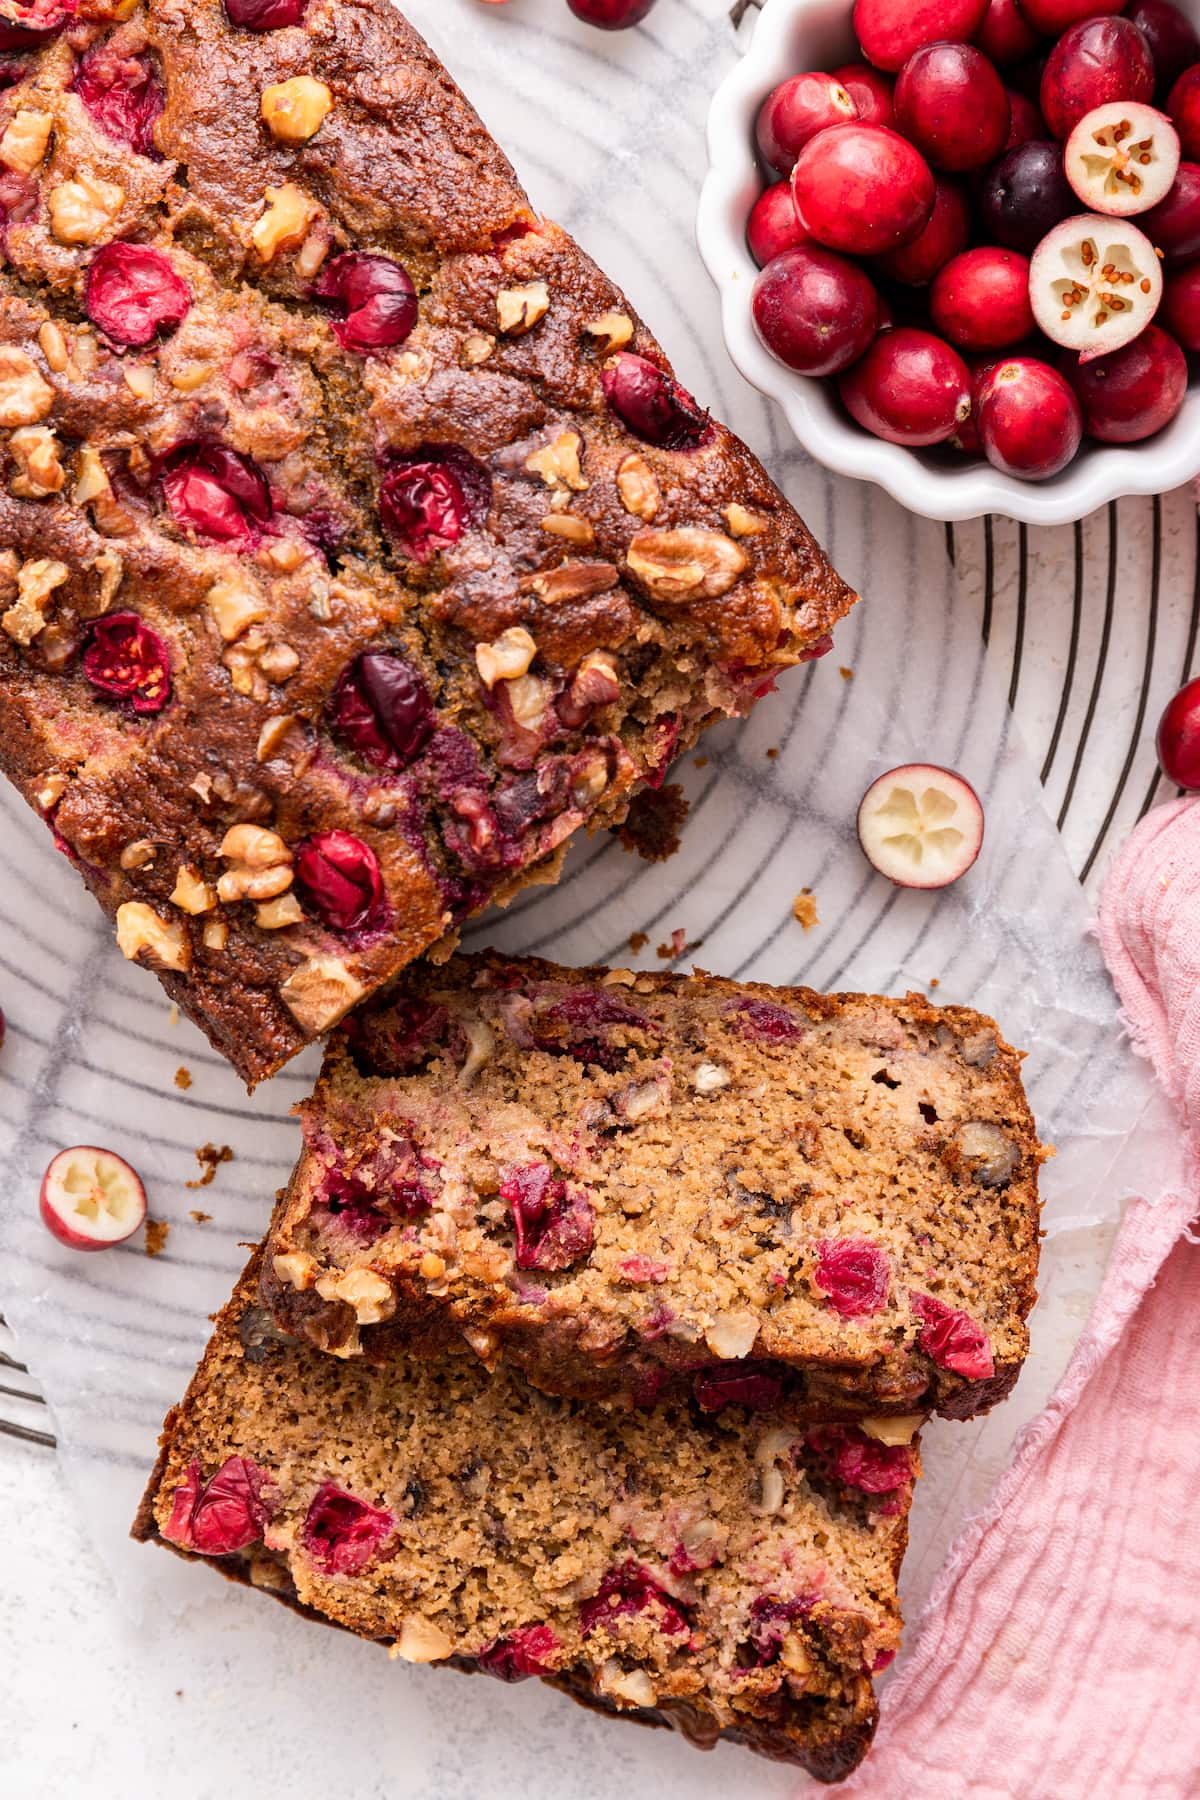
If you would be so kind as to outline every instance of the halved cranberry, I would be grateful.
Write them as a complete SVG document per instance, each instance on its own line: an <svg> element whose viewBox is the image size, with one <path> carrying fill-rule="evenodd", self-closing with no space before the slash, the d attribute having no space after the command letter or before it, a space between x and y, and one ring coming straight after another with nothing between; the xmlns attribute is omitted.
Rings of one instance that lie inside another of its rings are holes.
<svg viewBox="0 0 1200 1800"><path fill-rule="evenodd" d="M247 1458L232 1456L205 1484L198 1461L191 1462L184 1481L174 1492L171 1515L162 1533L168 1540L201 1555L220 1556L234 1553L260 1540L272 1513L264 1493L270 1479Z"/></svg>
<svg viewBox="0 0 1200 1800"><path fill-rule="evenodd" d="M255 32L261 32L297 25L302 22L308 0L225 0L225 10L231 24L237 28Z"/></svg>
<svg viewBox="0 0 1200 1800"><path fill-rule="evenodd" d="M648 1023L644 1015L630 1008L612 994L579 987L569 990L537 1012L532 1022L532 1044L552 1054L564 1054L585 1065L595 1064L612 1073L626 1057L626 1050L608 1036L611 1027L624 1026L645 1029Z"/></svg>
<svg viewBox="0 0 1200 1800"><path fill-rule="evenodd" d="M342 347L367 355L405 342L417 321L418 303L415 288L405 269L388 255L351 252L335 257L325 266L311 290L314 297L327 304L339 315L330 326Z"/></svg>
<svg viewBox="0 0 1200 1800"><path fill-rule="evenodd" d="M514 1682L549 1673L553 1666L551 1659L560 1646L559 1638L548 1625L539 1624L521 1627L480 1650L475 1660L481 1670L505 1682Z"/></svg>
<svg viewBox="0 0 1200 1800"><path fill-rule="evenodd" d="M806 1432L805 1442L826 1472L842 1485L854 1487L865 1493L879 1494L897 1491L911 1483L913 1476L911 1451L904 1445L890 1446L871 1438L853 1426L822 1426Z"/></svg>
<svg viewBox="0 0 1200 1800"><path fill-rule="evenodd" d="M369 651L360 654L343 672L334 688L327 714L332 733L374 767L398 771L407 768L421 752L434 730L435 716L425 683L417 670L397 652Z"/></svg>
<svg viewBox="0 0 1200 1800"><path fill-rule="evenodd" d="M516 1267L556 1272L569 1268L590 1252L594 1239L594 1209L580 1190L572 1189L544 1163L534 1163L512 1170L499 1187L500 1196L511 1207L516 1241Z"/></svg>
<svg viewBox="0 0 1200 1800"><path fill-rule="evenodd" d="M135 613L124 612L103 616L91 625L83 648L82 667L85 678L99 692L111 698L129 702L137 714L154 714L164 709L171 696L170 658L164 641Z"/></svg>
<svg viewBox="0 0 1200 1800"><path fill-rule="evenodd" d="M343 1164L338 1146L329 1138L318 1147L320 1155L329 1159L321 1174L313 1204L314 1213L319 1207L360 1245L375 1243L399 1218L415 1218L430 1208L434 1200L421 1177L421 1167L415 1145L401 1136L383 1140L350 1165Z"/></svg>
<svg viewBox="0 0 1200 1800"><path fill-rule="evenodd" d="M294 866L296 884L328 928L345 933L360 931L379 923L387 902L378 857L368 845L348 832L336 830L312 836L296 847Z"/></svg>
<svg viewBox="0 0 1200 1800"><path fill-rule="evenodd" d="M629 430L642 439L663 449L680 450L696 448L709 436L712 428L709 415L675 379L644 357L626 351L615 356L603 370L601 379L605 398L611 410Z"/></svg>
<svg viewBox="0 0 1200 1800"><path fill-rule="evenodd" d="M923 1322L918 1341L920 1347L938 1366L960 1374L970 1379L989 1379L994 1373L994 1359L988 1338L980 1326L964 1311L952 1308L933 1296L912 1291L909 1296L913 1311Z"/></svg>
<svg viewBox="0 0 1200 1800"><path fill-rule="evenodd" d="M695 1377L693 1391L698 1404L705 1412L716 1412L731 1404L738 1404L750 1410L768 1411L778 1405L783 1393L782 1379L765 1366L746 1361L706 1369Z"/></svg>
<svg viewBox="0 0 1200 1800"><path fill-rule="evenodd" d="M762 1041L779 1043L793 1041L803 1036L803 1026L789 1010L777 1004L753 997L748 997L734 1002L726 1011L744 1036Z"/></svg>
<svg viewBox="0 0 1200 1800"><path fill-rule="evenodd" d="M683 1608L645 1568L631 1559L606 1572L595 1595L582 1603L579 1610L580 1628L584 1636L624 1616L635 1615L653 1606L660 1614L659 1627L664 1635L676 1635L689 1629L689 1623Z"/></svg>
<svg viewBox="0 0 1200 1800"><path fill-rule="evenodd" d="M0 0L0 50L27 50L47 42L60 33L74 14L74 4L51 0Z"/></svg>
<svg viewBox="0 0 1200 1800"><path fill-rule="evenodd" d="M889 1266L887 1256L880 1247L866 1239L822 1240L817 1246L818 1264L814 1279L818 1288L827 1296L828 1304L842 1317L869 1316L883 1309L887 1303L889 1284Z"/></svg>
<svg viewBox="0 0 1200 1800"><path fill-rule="evenodd" d="M389 1076L411 1073L423 1067L432 1055L463 1035L452 1023L449 1011L439 1004L415 996L395 1002L381 1011L352 1013L342 1027L357 1063L364 1073Z"/></svg>
<svg viewBox="0 0 1200 1800"><path fill-rule="evenodd" d="M179 444L160 461L159 473L168 507L177 524L207 537L236 544L249 544L257 537L257 527L271 519L274 510L267 479L251 457L211 440L196 440Z"/></svg>
<svg viewBox="0 0 1200 1800"><path fill-rule="evenodd" d="M108 134L144 156L159 156L153 138L153 127L164 109L165 89L156 62L148 52L123 56L104 40L85 54L71 86L92 118Z"/></svg>
<svg viewBox="0 0 1200 1800"><path fill-rule="evenodd" d="M139 348L151 342L158 334L173 331L185 318L191 303L191 291L163 253L142 245L116 241L102 248L89 265L85 293L85 311L93 323L116 343Z"/></svg>
<svg viewBox="0 0 1200 1800"><path fill-rule="evenodd" d="M817 1601L815 1595L799 1596L786 1600L764 1594L753 1601L750 1610L751 1626L749 1639L756 1667L768 1667L777 1660L787 1634L785 1627L809 1613Z"/></svg>
<svg viewBox="0 0 1200 1800"><path fill-rule="evenodd" d="M425 445L406 458L391 461L380 484L379 509L384 529L398 550L415 562L426 563L438 552L458 542L468 530L485 516L491 500L491 477L469 453L454 446Z"/></svg>
<svg viewBox="0 0 1200 1800"><path fill-rule="evenodd" d="M357 1575L375 1559L396 1530L396 1519L388 1509L374 1507L328 1481L320 1487L310 1505L301 1529L302 1544L319 1568L328 1574Z"/></svg>

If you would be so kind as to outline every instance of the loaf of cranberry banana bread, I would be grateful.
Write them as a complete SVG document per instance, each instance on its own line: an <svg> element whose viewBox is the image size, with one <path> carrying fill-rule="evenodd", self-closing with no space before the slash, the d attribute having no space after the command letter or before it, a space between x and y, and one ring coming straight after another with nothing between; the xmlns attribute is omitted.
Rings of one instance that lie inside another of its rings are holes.
<svg viewBox="0 0 1200 1800"><path fill-rule="evenodd" d="M509 1369L489 1377L473 1357L340 1361L281 1336L256 1302L254 1263L226 1308L184 1402L167 1417L158 1463L133 1534L211 1560L229 1577L257 1585L316 1617L392 1646L394 1655L413 1662L444 1662L511 1681L538 1674L583 1703L651 1724L675 1725L704 1746L723 1736L832 1780L847 1774L867 1750L877 1717L871 1675L892 1660L901 1634L896 1588L919 1449L908 1428L873 1437L850 1425L789 1431L735 1407L714 1420L686 1402L628 1415L544 1396Z"/></svg>
<svg viewBox="0 0 1200 1800"><path fill-rule="evenodd" d="M575 829L612 824L709 721L745 711L782 669L820 654L853 598L751 454L691 398L624 297L560 229L536 215L503 156L428 48L385 0L0 0L0 761L110 914L123 952L160 970L168 991L251 1082L268 1074L466 916L528 879L548 879Z"/></svg>
<svg viewBox="0 0 1200 1800"><path fill-rule="evenodd" d="M611 1396L639 1405L690 1393L706 1411L737 1401L794 1419L930 1409L961 1418L985 1409L1010 1390L1026 1353L1039 1250L1038 1143L1014 1053L986 1016L924 1001L777 989L709 977L572 969L486 954L408 973L399 991L353 1016L330 1041L319 1087L302 1108L306 1148L268 1235L262 1299L282 1327L339 1356L387 1357L395 1344L438 1351L464 1340L490 1368L511 1359L542 1389L593 1400Z"/></svg>

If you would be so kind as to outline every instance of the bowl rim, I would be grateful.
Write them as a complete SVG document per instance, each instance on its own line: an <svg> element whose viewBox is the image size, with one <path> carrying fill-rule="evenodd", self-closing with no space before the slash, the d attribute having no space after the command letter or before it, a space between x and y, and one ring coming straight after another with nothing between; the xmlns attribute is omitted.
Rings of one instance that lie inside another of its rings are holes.
<svg viewBox="0 0 1200 1800"><path fill-rule="evenodd" d="M1134 445L1093 445L1056 477L1041 483L1008 476L987 464L964 461L961 467L935 466L912 449L877 439L840 414L825 382L791 372L764 348L753 326L748 299L758 271L745 240L746 216L764 182L753 144L753 121L762 99L795 64L790 40L801 17L844 5L849 26L850 0L764 0L747 47L714 93L707 120L708 169L699 196L695 231L700 255L720 295L723 336L733 363L750 383L780 406L797 441L814 461L840 475L873 482L913 513L947 523L995 513L1025 524L1058 525L1075 522L1121 496L1162 493L1200 475L1200 416L1200 393L1194 387L1176 419L1157 436ZM1196 4L1183 0L1184 11L1196 12Z"/></svg>

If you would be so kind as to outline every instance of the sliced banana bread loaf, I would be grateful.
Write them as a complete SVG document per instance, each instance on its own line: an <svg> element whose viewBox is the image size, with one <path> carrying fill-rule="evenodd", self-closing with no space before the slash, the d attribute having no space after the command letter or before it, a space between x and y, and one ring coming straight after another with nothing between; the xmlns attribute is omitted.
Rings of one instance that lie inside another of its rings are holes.
<svg viewBox="0 0 1200 1800"><path fill-rule="evenodd" d="M652 1724L674 1725L703 1746L726 1737L835 1781L865 1754L877 1718L871 1676L893 1658L901 1629L895 1589L919 1453L915 1441L881 1441L849 1426L790 1432L735 1407L712 1419L687 1402L633 1415L545 1397L508 1369L489 1377L473 1357L339 1361L280 1336L257 1303L254 1263L225 1310L185 1401L168 1416L158 1464L134 1529L185 1554L211 1558L230 1578L255 1584L316 1617L384 1643L409 1662L445 1662L512 1680L538 1674L583 1703Z"/></svg>
<svg viewBox="0 0 1200 1800"><path fill-rule="evenodd" d="M552 879L565 842L580 826L612 825L709 721L746 711L784 668L820 654L853 597L751 454L679 386L661 349L622 295L560 228L536 215L504 157L428 48L385 0L0 0L0 765L41 814L113 919L123 953L160 970L167 988L249 1081L264 1077L462 919L529 878Z"/></svg>
<svg viewBox="0 0 1200 1800"><path fill-rule="evenodd" d="M395 1342L437 1350L464 1339L489 1367L510 1358L547 1391L644 1403L689 1393L713 1412L734 1400L795 1418L935 1408L958 1417L986 1409L1011 1388L1026 1352L1038 1257L1038 1141L1013 1052L988 1017L924 1001L774 989L720 979L567 968L486 954L412 972L389 1002L355 1016L331 1042L316 1094L302 1108L306 1147L268 1238L262 1297L282 1327L339 1356L386 1356Z"/></svg>

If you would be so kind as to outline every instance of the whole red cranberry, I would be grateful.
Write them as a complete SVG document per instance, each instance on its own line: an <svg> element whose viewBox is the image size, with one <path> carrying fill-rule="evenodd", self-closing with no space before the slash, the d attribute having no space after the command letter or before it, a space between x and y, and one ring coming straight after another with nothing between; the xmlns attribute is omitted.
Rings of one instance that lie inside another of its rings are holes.
<svg viewBox="0 0 1200 1800"><path fill-rule="evenodd" d="M211 440L196 440L178 445L159 462L159 476L168 507L177 524L206 537L245 546L256 541L258 527L272 519L274 509L267 480L251 457Z"/></svg>
<svg viewBox="0 0 1200 1800"><path fill-rule="evenodd" d="M60 34L73 15L74 7L56 0L0 0L0 51L22 51L38 47Z"/></svg>
<svg viewBox="0 0 1200 1800"><path fill-rule="evenodd" d="M1124 18L1087 17L1063 33L1051 51L1041 78L1040 109L1054 137L1064 140L1084 114L1109 101L1151 101L1154 91L1154 68L1149 46L1137 27ZM1089 12L1104 11L1090 6Z"/></svg>
<svg viewBox="0 0 1200 1800"><path fill-rule="evenodd" d="M89 684L106 697L129 703L136 714L157 714L167 705L172 693L170 659L165 642L134 612L119 612L102 616L90 625L83 646L82 671Z"/></svg>
<svg viewBox="0 0 1200 1800"><path fill-rule="evenodd" d="M676 1601L647 1569L630 1560L605 1572L595 1595L581 1603L579 1610L580 1629L584 1636L603 1626L610 1625L621 1617L635 1615L648 1609L655 1609L659 1630L665 1635L676 1635L688 1631L688 1620L681 1603Z"/></svg>
<svg viewBox="0 0 1200 1800"><path fill-rule="evenodd" d="M345 831L333 830L306 839L295 848L294 867L296 885L328 928L345 933L363 931L379 924L386 907L386 897L380 867L374 851L360 839Z"/></svg>
<svg viewBox="0 0 1200 1800"><path fill-rule="evenodd" d="M301 1545L325 1574L358 1575L378 1557L396 1533L397 1520L388 1509L372 1506L329 1481L318 1489L308 1509L300 1531Z"/></svg>
<svg viewBox="0 0 1200 1800"><path fill-rule="evenodd" d="M887 1303L890 1281L888 1258L881 1247L865 1238L822 1240L817 1246L818 1263L814 1276L816 1286L826 1297L829 1305L842 1317L869 1316L881 1311Z"/></svg>
<svg viewBox="0 0 1200 1800"><path fill-rule="evenodd" d="M1136 223L1158 250L1162 252L1168 266L1178 265L1200 254L1200 163L1180 162L1174 183L1164 199L1137 218Z"/></svg>
<svg viewBox="0 0 1200 1800"><path fill-rule="evenodd" d="M855 124L829 128L803 146L793 171L793 189L800 218L819 242L836 251L853 255L883 254L915 238L932 213L935 194L934 176L920 153L900 134L884 127Z"/></svg>
<svg viewBox="0 0 1200 1800"><path fill-rule="evenodd" d="M938 1366L961 1374L970 1379L989 1379L994 1373L994 1360L987 1334L966 1312L952 1308L934 1296L910 1291L909 1299L914 1313L923 1323L918 1339L919 1346Z"/></svg>
<svg viewBox="0 0 1200 1800"><path fill-rule="evenodd" d="M916 447L938 443L948 439L970 412L970 375L959 353L930 332L901 326L879 336L861 360L839 378L839 389L844 405L859 424L884 440Z"/></svg>
<svg viewBox="0 0 1200 1800"><path fill-rule="evenodd" d="M225 0L225 10L230 22L234 27L257 33L301 24L308 0Z"/></svg>
<svg viewBox="0 0 1200 1800"><path fill-rule="evenodd" d="M490 1675L509 1683L552 1672L554 1653L562 1646L552 1628L543 1623L521 1627L481 1649L475 1659L477 1667Z"/></svg>
<svg viewBox="0 0 1200 1800"><path fill-rule="evenodd" d="M861 355L876 334L878 311L874 286L860 267L816 246L793 249L774 259L757 277L752 299L754 325L767 348L785 365L801 373L814 376L833 374L847 367Z"/></svg>
<svg viewBox="0 0 1200 1800"><path fill-rule="evenodd" d="M250 1459L237 1456L229 1457L207 1482L202 1481L200 1463L192 1461L181 1484L174 1490L171 1514L162 1534L166 1539L200 1555L218 1556L233 1554L260 1540L271 1515L268 1478Z"/></svg>
<svg viewBox="0 0 1200 1800"><path fill-rule="evenodd" d="M1187 359L1177 342L1153 322L1136 337L1115 352L1084 362L1066 353L1058 364L1079 399L1086 435L1105 443L1134 443L1157 433L1177 415L1186 397L1188 377Z"/></svg>
<svg viewBox="0 0 1200 1800"><path fill-rule="evenodd" d="M963 42L973 38L983 21L989 0L855 0L853 20L855 34L867 59L878 68L894 71L900 69L913 53L927 44L939 41Z"/></svg>
<svg viewBox="0 0 1200 1800"><path fill-rule="evenodd" d="M1191 161L1200 157L1200 63L1181 73L1171 90L1165 107L1179 136L1183 156Z"/></svg>
<svg viewBox="0 0 1200 1800"><path fill-rule="evenodd" d="M1082 413L1072 388L1056 370L1035 358L1011 357L992 366L977 388L977 423L983 449L989 461L1003 472L1029 479L1045 479L1061 471L1077 454L1082 434Z"/></svg>
<svg viewBox="0 0 1200 1800"><path fill-rule="evenodd" d="M857 107L848 91L829 75L821 72L807 72L789 78L773 90L761 106L756 123L756 135L759 152L768 166L781 176L789 175L804 144L821 130L834 125L851 122L859 116Z"/></svg>
<svg viewBox="0 0 1200 1800"><path fill-rule="evenodd" d="M917 51L902 68L896 83L895 106L898 129L919 149L935 169L963 171L982 167L1000 153L1009 132L1010 112L1007 92L996 69L979 50L970 45L937 43Z"/></svg>
<svg viewBox="0 0 1200 1800"><path fill-rule="evenodd" d="M343 671L333 691L327 713L331 732L373 767L400 772L413 762L434 732L435 715L425 682L417 670L399 652L364 651Z"/></svg>
<svg viewBox="0 0 1200 1800"><path fill-rule="evenodd" d="M986 56L999 67L1005 67L1022 61L1036 54L1040 46L1040 35L1030 24L1017 0L990 0L989 6L974 40Z"/></svg>
<svg viewBox="0 0 1200 1800"><path fill-rule="evenodd" d="M515 1261L518 1268L557 1272L567 1269L589 1254L594 1240L594 1210L584 1194L572 1188L545 1163L534 1163L512 1170L500 1184L499 1195L511 1207L516 1243Z"/></svg>
<svg viewBox="0 0 1200 1800"><path fill-rule="evenodd" d="M1048 135L1048 129L1037 105L1031 99L1009 87L1007 91L1010 110L1010 124L1003 151L1007 152L1018 146L1034 140L1045 140Z"/></svg>
<svg viewBox="0 0 1200 1800"><path fill-rule="evenodd" d="M946 176L937 176L934 209L925 226L912 242L879 258L879 267L890 278L910 286L922 286L930 282L940 269L964 248L970 236L971 212L969 201L962 184Z"/></svg>
<svg viewBox="0 0 1200 1800"><path fill-rule="evenodd" d="M387 467L380 484L379 509L383 526L395 547L412 560L422 564L462 539L466 532L484 520L491 502L491 477L481 464L467 452L451 445L426 445L407 457L394 459Z"/></svg>
<svg viewBox="0 0 1200 1800"><path fill-rule="evenodd" d="M1142 33L1149 45L1155 69L1157 94L1160 98L1167 95L1173 84L1188 67L1200 60L1200 39L1191 21L1169 0L1135 0L1124 14Z"/></svg>
<svg viewBox="0 0 1200 1800"><path fill-rule="evenodd" d="M1168 780L1188 791L1200 791L1200 678L1188 682L1169 702L1160 720L1157 736L1157 754L1162 769Z"/></svg>
<svg viewBox="0 0 1200 1800"><path fill-rule="evenodd" d="M1056 37L1074 24L1097 16L1119 13L1124 9L1125 0L1020 0L1021 10L1032 27L1043 36Z"/></svg>
<svg viewBox="0 0 1200 1800"><path fill-rule="evenodd" d="M1193 352L1200 351L1200 260L1172 270L1166 277L1163 296L1158 316L1164 326L1185 350Z"/></svg>
<svg viewBox="0 0 1200 1800"><path fill-rule="evenodd" d="M418 299L412 282L404 268L391 257L379 254L347 253L334 258L323 269L311 289L313 296L338 314L330 326L342 348L369 355L405 342L417 321Z"/></svg>
<svg viewBox="0 0 1200 1800"><path fill-rule="evenodd" d="M833 77L848 93L856 108L859 120L864 123L894 128L894 82L885 74L865 63L849 63L833 71Z"/></svg>
<svg viewBox="0 0 1200 1800"><path fill-rule="evenodd" d="M112 342L138 348L179 327L191 305L191 291L163 253L143 245L119 241L103 246L89 264L83 305L89 318Z"/></svg>
<svg viewBox="0 0 1200 1800"><path fill-rule="evenodd" d="M954 257L937 275L930 291L930 316L934 327L961 350L980 352L1007 348L1022 341L1035 327L1029 296L1029 259L1014 250L995 247L977 247Z"/></svg>
<svg viewBox="0 0 1200 1800"><path fill-rule="evenodd" d="M144 156L158 157L152 130L165 105L165 89L156 60L147 52L123 57L103 39L84 55L71 85L91 117L108 134Z"/></svg>
<svg viewBox="0 0 1200 1800"><path fill-rule="evenodd" d="M622 30L635 26L644 20L656 4L656 0L567 0L569 8L573 14L584 22L605 30Z"/></svg>
<svg viewBox="0 0 1200 1800"><path fill-rule="evenodd" d="M769 1411L778 1406L783 1394L783 1383L779 1376L767 1366L747 1361L712 1366L694 1377L693 1390L696 1401L703 1412L718 1412L730 1404L741 1405L749 1410Z"/></svg>
<svg viewBox="0 0 1200 1800"><path fill-rule="evenodd" d="M1077 211L1079 203L1064 175L1061 145L1045 140L1025 143L1010 149L984 176L978 195L981 222L987 235L1006 248L1030 254L1051 228Z"/></svg>
<svg viewBox="0 0 1200 1800"><path fill-rule="evenodd" d="M676 380L648 359L625 351L612 358L601 373L602 388L609 408L628 430L652 445L671 450L688 450L699 446L712 434L711 417Z"/></svg>
<svg viewBox="0 0 1200 1800"><path fill-rule="evenodd" d="M751 253L761 269L785 251L806 244L811 240L796 211L790 181L780 180L769 187L760 195L751 211L747 228L747 238Z"/></svg>

